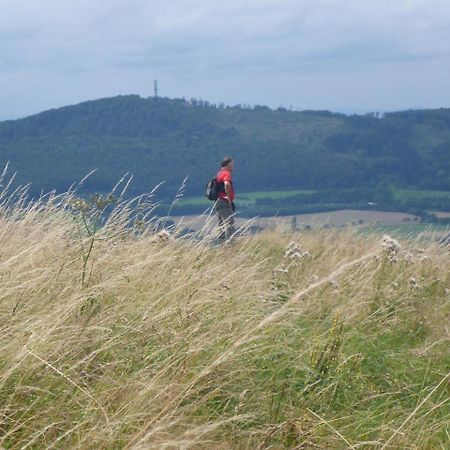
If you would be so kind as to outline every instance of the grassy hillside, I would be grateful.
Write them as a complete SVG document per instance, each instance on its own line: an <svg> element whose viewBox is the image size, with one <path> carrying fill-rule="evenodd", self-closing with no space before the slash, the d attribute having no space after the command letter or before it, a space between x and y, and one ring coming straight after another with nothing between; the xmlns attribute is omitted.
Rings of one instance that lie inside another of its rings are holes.
<svg viewBox="0 0 450 450"><path fill-rule="evenodd" d="M432 190L450 190L450 109L399 112L384 115L348 116L322 111L289 111L285 109L272 110L266 107L216 106L204 102L142 97L131 95L92 101L44 112L24 119L0 123L0 165L9 160L20 184L31 182L34 194L56 188L61 193L92 170L99 169L84 185L84 192L107 192L124 173L129 172L135 175L134 194L145 192L162 182L167 181L160 189L161 199L173 196L185 177L190 176L185 189L188 196L201 196L206 182L215 172L221 158L227 153L236 157L236 187L241 192L301 190L342 191L355 197L361 189L370 200L379 197L386 199L386 186Z"/></svg>
<svg viewBox="0 0 450 450"><path fill-rule="evenodd" d="M190 240L155 231L150 199L142 198L133 203L113 202L111 198L97 197L90 204L71 193L30 204L22 201L20 191L14 199L4 192L0 199L0 448L20 448L273 449L292 448L444 449L449 437L449 379L448 322L450 302L450 248L430 241L380 239L380 235L364 235L320 230L291 234L275 229L254 237L240 237L233 246L215 248L208 233Z"/></svg>

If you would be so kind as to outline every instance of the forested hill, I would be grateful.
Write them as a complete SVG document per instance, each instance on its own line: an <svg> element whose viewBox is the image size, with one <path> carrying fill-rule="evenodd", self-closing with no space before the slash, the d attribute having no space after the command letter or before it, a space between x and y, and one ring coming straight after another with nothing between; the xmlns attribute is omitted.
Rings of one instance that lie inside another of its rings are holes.
<svg viewBox="0 0 450 450"><path fill-rule="evenodd" d="M215 172L222 156L230 154L236 158L236 184L241 191L308 188L317 189L370 188L386 182L399 187L415 187L425 189L450 189L450 109L410 111L378 115L348 116L322 111L291 111L257 106L252 108L216 106L200 101L187 101L162 98L146 98L130 95L92 101L48 111L19 120L0 122L0 164L10 163L11 171L17 171L20 183L31 183L35 192L52 189L63 190L95 168L99 170L85 185L85 191L108 191L125 172L134 173L133 194L147 191L163 180L162 195L171 195L188 175L187 195L200 195L208 178Z"/></svg>

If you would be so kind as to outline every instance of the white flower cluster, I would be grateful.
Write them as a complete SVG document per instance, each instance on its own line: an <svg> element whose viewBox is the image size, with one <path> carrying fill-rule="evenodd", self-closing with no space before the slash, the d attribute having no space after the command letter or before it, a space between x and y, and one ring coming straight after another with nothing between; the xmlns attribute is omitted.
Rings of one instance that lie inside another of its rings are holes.
<svg viewBox="0 0 450 450"><path fill-rule="evenodd" d="M310 253L307 251L302 251L300 245L294 242L290 242L285 252L285 253L284 257L288 259L302 259L302 258L310 256Z"/></svg>
<svg viewBox="0 0 450 450"><path fill-rule="evenodd" d="M399 242L395 239L388 235L384 235L382 240L382 244L388 257L389 261L393 262L397 262L400 256L406 263L411 263L427 261L431 260L430 256L425 255L425 250L420 248L413 250L407 251L403 251L401 246Z"/></svg>
<svg viewBox="0 0 450 450"><path fill-rule="evenodd" d="M406 262L413 263L417 261L421 262L426 261L431 261L431 257L425 255L421 249L415 251L413 251L406 253L405 253L403 257Z"/></svg>
<svg viewBox="0 0 450 450"><path fill-rule="evenodd" d="M397 260L397 256L401 249L401 246L399 242L395 239L388 235L384 235L382 239L382 244L388 256L388 259L393 262Z"/></svg>
<svg viewBox="0 0 450 450"><path fill-rule="evenodd" d="M86 211L89 209L89 205L88 204L84 199L80 198L75 198L71 200L70 204L72 208L78 211Z"/></svg>
<svg viewBox="0 0 450 450"><path fill-rule="evenodd" d="M289 274L289 270L294 267L297 266L300 259L310 256L310 253L306 251L302 251L300 245L294 242L290 242L285 251L284 258L283 262L277 267L273 270L274 274Z"/></svg>

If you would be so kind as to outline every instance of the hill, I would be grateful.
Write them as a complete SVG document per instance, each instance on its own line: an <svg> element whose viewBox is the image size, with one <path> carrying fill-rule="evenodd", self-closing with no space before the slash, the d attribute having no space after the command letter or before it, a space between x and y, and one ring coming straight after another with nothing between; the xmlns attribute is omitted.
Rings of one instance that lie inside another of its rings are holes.
<svg viewBox="0 0 450 450"><path fill-rule="evenodd" d="M167 182L160 190L162 197L172 197L186 176L190 176L186 189L186 195L201 195L205 182L215 171L222 156L231 153L237 160L236 184L241 192L301 189L328 191L328 203L335 203L336 190L347 190L347 196L353 199L358 192L363 201L373 198L373 192L377 189L386 197L386 186L432 190L450 190L450 109L397 112L383 115L349 116L322 111L291 111L284 109L272 110L266 107L216 106L202 101L159 98L146 98L130 95L92 101L48 111L19 120L0 122L0 163L10 161L12 170L17 171L20 183L31 182L34 193L55 189L64 192L72 182L79 180L95 168L99 171L84 185L85 192L107 192L125 172L134 173L133 193L146 192L161 182ZM292 200L297 203L309 200L300 198Z"/></svg>
<svg viewBox="0 0 450 450"><path fill-rule="evenodd" d="M395 240L374 235L354 235L347 232L312 230L297 234L275 231L240 238L233 246L215 248L208 234L189 239L154 232L152 221L138 220L130 204L119 203L107 215L102 227L98 227L98 211L104 209L110 200L98 197L94 206L68 195L26 205L2 191L0 210L0 278L2 282L0 309L0 448L122 449L283 449L304 448L429 449L446 448L450 414L448 396L449 367L448 324L450 297L450 249L431 240Z"/></svg>

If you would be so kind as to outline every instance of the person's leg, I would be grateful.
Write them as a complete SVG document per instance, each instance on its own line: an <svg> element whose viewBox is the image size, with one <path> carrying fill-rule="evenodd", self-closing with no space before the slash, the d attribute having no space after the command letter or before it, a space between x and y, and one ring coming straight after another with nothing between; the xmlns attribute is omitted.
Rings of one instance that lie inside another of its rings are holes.
<svg viewBox="0 0 450 450"><path fill-rule="evenodd" d="M225 220L225 216L223 206L224 201L218 200L216 203L215 207L218 218L219 233L218 240L219 238L219 243L221 243L225 242L226 238Z"/></svg>
<svg viewBox="0 0 450 450"><path fill-rule="evenodd" d="M227 240L231 240L235 232L235 226L234 213L231 207L228 207L229 211L229 214L227 218L226 229L225 227L226 233L226 238Z"/></svg>
<svg viewBox="0 0 450 450"><path fill-rule="evenodd" d="M218 240L219 238L219 243L224 243L226 240L226 225L224 220L221 216L221 214L219 214L219 233Z"/></svg>
<svg viewBox="0 0 450 450"><path fill-rule="evenodd" d="M230 240L233 236L235 232L234 217L234 212L232 207L226 202L222 201L221 203L223 203L222 208L222 219L225 237L226 240Z"/></svg>

